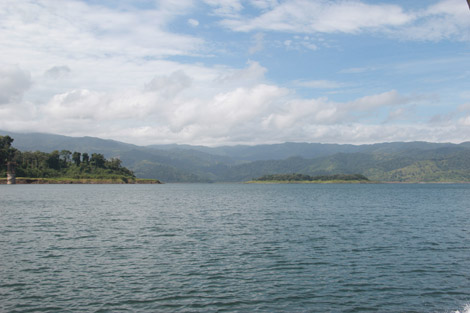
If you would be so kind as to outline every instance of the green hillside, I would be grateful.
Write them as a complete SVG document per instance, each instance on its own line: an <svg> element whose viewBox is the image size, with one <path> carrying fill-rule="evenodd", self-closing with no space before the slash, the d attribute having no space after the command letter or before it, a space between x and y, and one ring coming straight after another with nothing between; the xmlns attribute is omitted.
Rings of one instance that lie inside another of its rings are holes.
<svg viewBox="0 0 470 313"><path fill-rule="evenodd" d="M15 138L14 146L23 151L42 151L50 153L55 150L84 151L91 153L98 153L109 159L115 158L121 160L123 166L133 171L137 177L159 179L165 182L237 182L250 180L264 175L298 173L309 175L362 174L374 181L407 182L470 182L470 143L453 144L448 143L408 142L382 143L366 145L351 145L304 143L289 143L269 145L208 147L184 145L164 145L140 146L92 137L70 137L47 134L17 134L0 131L0 135L7 134Z"/></svg>

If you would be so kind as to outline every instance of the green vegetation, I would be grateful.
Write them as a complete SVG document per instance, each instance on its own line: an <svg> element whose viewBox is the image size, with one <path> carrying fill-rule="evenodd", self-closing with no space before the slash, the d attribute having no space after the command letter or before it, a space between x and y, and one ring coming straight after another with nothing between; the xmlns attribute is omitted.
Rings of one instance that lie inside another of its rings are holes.
<svg viewBox="0 0 470 313"><path fill-rule="evenodd" d="M139 177L146 178L161 177L165 177L165 182L181 182L202 183L207 183L211 180L202 178L195 174L184 171L173 166L150 162L151 161L142 161L133 165L133 169L134 173Z"/></svg>
<svg viewBox="0 0 470 313"><path fill-rule="evenodd" d="M278 174L283 173L302 173L312 176L360 173L373 181L414 183L421 182L470 182L470 150L461 146L426 151L412 150L390 153L375 152L371 153L340 153L325 157L313 159L306 159L298 157L294 157L282 160L259 161L238 165L229 169L224 175L233 181L248 180L254 177L260 177L268 173Z"/></svg>
<svg viewBox="0 0 470 313"><path fill-rule="evenodd" d="M0 174L2 170L6 172L6 169L7 163L13 159L17 151L15 148L11 147L13 140L14 139L9 136L0 136Z"/></svg>
<svg viewBox="0 0 470 313"><path fill-rule="evenodd" d="M287 143L270 145L210 147L178 145L166 145L141 147L130 144L90 137L68 137L56 135L31 133L23 134L0 131L2 135L8 134L15 139L14 146L22 151L51 151L55 150L88 151L91 158L92 153L101 153L108 157L118 157L124 166L133 171L138 178L157 178L167 182L241 182L268 174L301 173L311 176L360 173L373 181L394 182L470 182L470 141L459 144L445 143L411 142L382 143L366 145L347 145L304 143ZM5 166L3 155L11 153L2 149L5 143L0 143L0 162ZM78 157L73 155L69 156L73 162Z"/></svg>
<svg viewBox="0 0 470 313"><path fill-rule="evenodd" d="M102 153L92 153L90 157L89 153L73 152L66 150L55 150L50 153L40 152L23 152L11 147L13 140L10 136L0 136L0 176L5 178L7 169L6 166L9 161L16 165L16 176L19 177L18 181L28 183L90 183L94 182L109 183L149 183L149 181L137 180L133 172L121 165L121 160L117 158L107 160Z"/></svg>
<svg viewBox="0 0 470 313"><path fill-rule="evenodd" d="M292 174L277 174L265 175L250 182L284 182L305 183L318 182L316 183L335 182L369 182L368 178L360 174L341 174L329 175L311 176L303 174L294 173Z"/></svg>
<svg viewBox="0 0 470 313"><path fill-rule="evenodd" d="M92 178L88 179L84 178L79 179L63 177L49 178L28 178L20 177L16 179L16 184L130 184L160 184L160 181L153 179L141 179L137 178L133 180L129 180L120 178L118 179L115 178L111 179L100 179ZM0 184L7 184L7 179L5 178L0 178Z"/></svg>

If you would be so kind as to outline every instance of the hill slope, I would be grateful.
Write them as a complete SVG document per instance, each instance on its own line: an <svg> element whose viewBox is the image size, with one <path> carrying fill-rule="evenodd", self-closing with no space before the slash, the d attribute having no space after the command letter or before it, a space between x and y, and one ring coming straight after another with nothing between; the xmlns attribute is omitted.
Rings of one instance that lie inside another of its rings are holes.
<svg viewBox="0 0 470 313"><path fill-rule="evenodd" d="M244 181L270 174L300 173L310 175L362 174L372 180L410 182L470 181L470 142L460 144L417 142L400 142L363 145L351 145L304 143L291 143L251 146L233 146L211 147L183 145L163 145L139 146L116 141L90 137L71 137L39 133L23 134L0 131L0 135L9 135L15 139L13 146L23 151L40 151L49 152L55 150L86 151L90 153L101 153L108 158L120 158L123 165L134 171L137 177L159 179L165 182L179 182Z"/></svg>

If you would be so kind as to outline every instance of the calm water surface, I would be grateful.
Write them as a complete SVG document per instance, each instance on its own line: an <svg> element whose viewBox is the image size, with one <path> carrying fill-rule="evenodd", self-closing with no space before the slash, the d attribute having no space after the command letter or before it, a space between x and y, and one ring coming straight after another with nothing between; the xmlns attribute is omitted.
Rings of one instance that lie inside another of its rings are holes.
<svg viewBox="0 0 470 313"><path fill-rule="evenodd" d="M0 185L0 312L151 312L443 312L470 311L470 185L451 184L413 185L256 185L234 184L168 184L161 185Z"/></svg>

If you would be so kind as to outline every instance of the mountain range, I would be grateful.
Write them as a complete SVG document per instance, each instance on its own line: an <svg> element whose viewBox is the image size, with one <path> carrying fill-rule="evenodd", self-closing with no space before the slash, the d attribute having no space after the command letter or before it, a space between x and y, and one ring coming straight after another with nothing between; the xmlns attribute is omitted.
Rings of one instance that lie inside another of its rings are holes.
<svg viewBox="0 0 470 313"><path fill-rule="evenodd" d="M0 136L8 135L14 138L13 146L22 151L37 151L50 152L54 150L66 150L93 153L102 153L107 158L118 157L123 165L134 171L137 177L158 179L164 182L238 182L250 180L264 175L273 174L299 173L309 175L362 174L372 180L392 182L470 182L470 142L461 143L399 142L370 144L365 145L305 143L288 143L250 146L246 145L211 147L186 145L160 145L140 146L117 141L90 137L75 137L38 133L19 133L0 131Z"/></svg>

